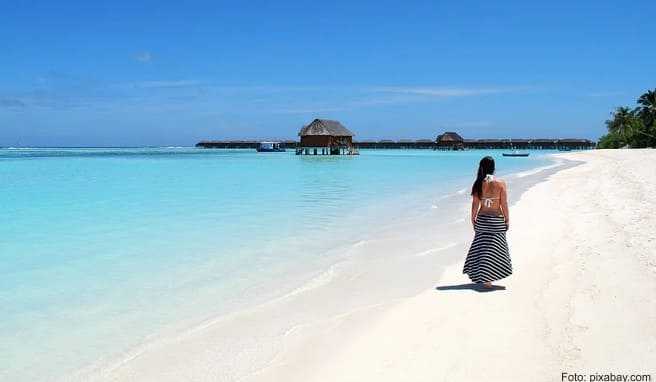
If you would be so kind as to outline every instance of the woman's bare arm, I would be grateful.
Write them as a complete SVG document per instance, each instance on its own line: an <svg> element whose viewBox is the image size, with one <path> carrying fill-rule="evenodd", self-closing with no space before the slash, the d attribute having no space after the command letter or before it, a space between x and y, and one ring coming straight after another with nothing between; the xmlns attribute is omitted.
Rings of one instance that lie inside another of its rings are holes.
<svg viewBox="0 0 656 382"><path fill-rule="evenodd" d="M508 204L507 199L507 187L504 181L501 185L500 196L500 200L499 200L502 211L505 218L505 222L508 229L510 220Z"/></svg>
<svg viewBox="0 0 656 382"><path fill-rule="evenodd" d="M471 218L472 225L474 225L476 221L476 219L480 206L481 202L478 196L477 195L473 195L472 199Z"/></svg>

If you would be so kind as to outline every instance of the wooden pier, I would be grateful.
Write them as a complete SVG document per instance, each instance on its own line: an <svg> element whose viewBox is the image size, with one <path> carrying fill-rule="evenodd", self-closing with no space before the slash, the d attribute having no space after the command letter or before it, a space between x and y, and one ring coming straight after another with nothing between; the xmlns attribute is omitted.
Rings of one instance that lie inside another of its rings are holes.
<svg viewBox="0 0 656 382"><path fill-rule="evenodd" d="M552 150L561 149L569 149L573 150L592 149L596 146L595 142L585 139L483 139L466 139L463 144L462 148L467 149L533 149L537 150L542 149L548 149ZM374 140L370 141L353 141L353 149L420 149L443 150L454 150L454 147L446 146L440 146L434 141L421 140L411 141ZM259 145L259 141L241 140L219 140L217 141L202 141L196 144L196 147L202 148L227 149L251 149L255 150ZM300 149L300 141L281 141L282 146L287 149ZM317 155L321 155L319 149ZM313 155L313 151L309 155Z"/></svg>
<svg viewBox="0 0 656 382"><path fill-rule="evenodd" d="M437 139L399 140L373 140L353 141L351 136L339 138L333 141L327 136L317 138L313 136L301 137L301 141L287 140L281 141L281 146L287 149L294 149L300 155L319 155L340 154L345 155L357 153L359 149L420 149L443 150L484 149L555 150L575 150L592 149L596 148L596 142L587 139L573 138L536 138L530 139L526 138L482 139L465 139L452 132L448 132L438 136ZM200 148L235 149L256 149L261 141L251 140L232 140L228 141L202 141L195 145ZM447 133L448 139L443 138ZM333 151L337 148L340 152Z"/></svg>

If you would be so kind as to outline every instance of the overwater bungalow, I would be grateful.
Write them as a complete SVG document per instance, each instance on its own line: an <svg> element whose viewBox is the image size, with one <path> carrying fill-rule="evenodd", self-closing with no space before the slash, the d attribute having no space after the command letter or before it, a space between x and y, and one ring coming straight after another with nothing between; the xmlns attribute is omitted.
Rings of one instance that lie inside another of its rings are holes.
<svg viewBox="0 0 656 382"><path fill-rule="evenodd" d="M461 147L465 149L546 149L554 150L555 149L573 149L577 150L594 148L597 145L593 141L586 139L571 138L567 139L552 139L538 138L534 139L518 138L498 138L476 139L464 139L456 133L452 132L446 132L437 137L436 141L436 148L441 149L458 149Z"/></svg>
<svg viewBox="0 0 656 382"><path fill-rule="evenodd" d="M436 144L438 149L455 150L464 150L464 139L458 134L454 132L445 132L437 137Z"/></svg>
<svg viewBox="0 0 656 382"><path fill-rule="evenodd" d="M530 139L516 138L512 138L509 143L512 149L529 149L531 140Z"/></svg>
<svg viewBox="0 0 656 382"><path fill-rule="evenodd" d="M533 149L556 149L557 147L557 140L555 139L535 139L530 142Z"/></svg>
<svg viewBox="0 0 656 382"><path fill-rule="evenodd" d="M419 139L415 140L414 145L410 148L421 149L430 149L434 148L435 144L436 143L432 140L428 139Z"/></svg>
<svg viewBox="0 0 656 382"><path fill-rule="evenodd" d="M594 142L586 139L574 138L568 138L564 139L559 139L557 142L557 148L560 150L566 150L577 149L590 148L595 146Z"/></svg>
<svg viewBox="0 0 656 382"><path fill-rule="evenodd" d="M298 134L300 137L300 143L296 151L296 155L357 155L357 149L354 147L352 138L355 135L338 121L322 119L315 119L309 124L301 129Z"/></svg>

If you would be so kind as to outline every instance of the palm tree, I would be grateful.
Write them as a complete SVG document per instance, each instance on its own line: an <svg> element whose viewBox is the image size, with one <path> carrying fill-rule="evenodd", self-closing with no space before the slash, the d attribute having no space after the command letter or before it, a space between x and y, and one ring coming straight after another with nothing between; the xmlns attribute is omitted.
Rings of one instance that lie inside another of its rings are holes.
<svg viewBox="0 0 656 382"><path fill-rule="evenodd" d="M654 90L650 90L639 97L638 102L639 106L638 108L638 112L646 127L648 128L653 127L656 120L656 89Z"/></svg>
<svg viewBox="0 0 656 382"><path fill-rule="evenodd" d="M639 97L637 102L638 106L632 110L628 107L618 107L611 114L612 118L606 121L606 125L608 129L608 133L601 138L599 143L600 147L611 148L616 148L626 146L637 148L646 147L656 147L656 89L648 91Z"/></svg>
<svg viewBox="0 0 656 382"><path fill-rule="evenodd" d="M635 115L631 109L627 107L619 107L611 114L613 118L606 121L606 124L610 133L614 133L621 137L624 142L628 143L627 137L632 131L633 127L635 124Z"/></svg>

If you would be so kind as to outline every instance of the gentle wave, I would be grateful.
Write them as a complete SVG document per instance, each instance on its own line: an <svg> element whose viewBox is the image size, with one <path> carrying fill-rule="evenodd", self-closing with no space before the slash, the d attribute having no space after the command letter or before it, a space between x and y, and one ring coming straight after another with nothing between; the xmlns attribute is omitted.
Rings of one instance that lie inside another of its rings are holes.
<svg viewBox="0 0 656 382"><path fill-rule="evenodd" d="M327 270L322 272L306 282L301 286L295 289L280 297L278 300L286 299L291 298L296 296L310 291L321 287L326 285L335 279L336 275L336 266L334 265Z"/></svg>
<svg viewBox="0 0 656 382"><path fill-rule="evenodd" d="M524 171L514 174L515 177L520 178L521 178L537 174L541 172L555 168L559 167L564 163L561 161L556 161L556 163L548 165L525 171Z"/></svg>
<svg viewBox="0 0 656 382"><path fill-rule="evenodd" d="M414 256L419 257L425 256L440 252L454 247L459 243L455 242L451 242L443 246L429 249L418 253L414 254Z"/></svg>

